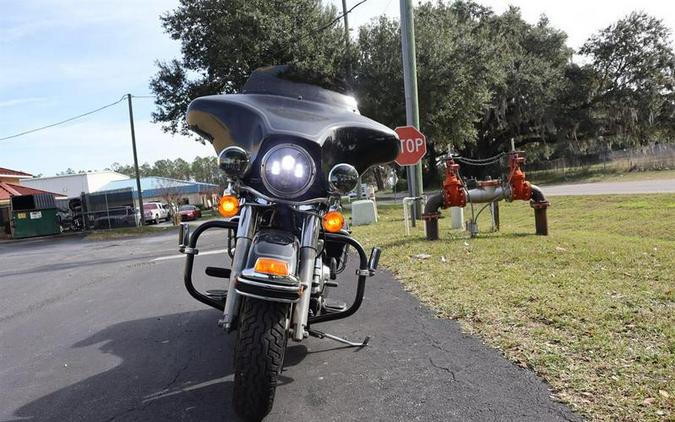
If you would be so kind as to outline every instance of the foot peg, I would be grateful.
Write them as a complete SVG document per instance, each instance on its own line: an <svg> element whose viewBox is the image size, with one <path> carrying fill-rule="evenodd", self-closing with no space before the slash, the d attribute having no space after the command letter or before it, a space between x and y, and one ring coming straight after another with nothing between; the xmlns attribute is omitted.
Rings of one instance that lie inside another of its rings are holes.
<svg viewBox="0 0 675 422"><path fill-rule="evenodd" d="M208 266L205 270L206 274L212 277L217 277L219 278L230 279L231 269L225 268Z"/></svg>
<svg viewBox="0 0 675 422"><path fill-rule="evenodd" d="M368 335L361 343L351 342L345 339L326 333L317 330L309 329L308 331L311 336L321 339L327 338L341 343L351 347L364 348L368 343L370 338Z"/></svg>
<svg viewBox="0 0 675 422"><path fill-rule="evenodd" d="M206 292L208 297L209 297L216 300L221 301L224 303L227 295L227 290L207 290Z"/></svg>
<svg viewBox="0 0 675 422"><path fill-rule="evenodd" d="M333 313L345 311L348 307L346 303L344 302L339 301L330 299L325 299L323 304L323 308L326 313Z"/></svg>

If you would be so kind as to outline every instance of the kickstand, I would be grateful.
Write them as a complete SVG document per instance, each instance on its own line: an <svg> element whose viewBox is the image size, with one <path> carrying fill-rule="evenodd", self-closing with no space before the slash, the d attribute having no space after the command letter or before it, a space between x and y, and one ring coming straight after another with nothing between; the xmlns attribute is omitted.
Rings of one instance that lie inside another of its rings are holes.
<svg viewBox="0 0 675 422"><path fill-rule="evenodd" d="M349 341L345 339L326 333L317 330L309 329L308 331L309 335L320 339L327 338L347 345L350 347L355 347L360 348L365 347L368 343L370 338L368 335L362 342L358 343Z"/></svg>

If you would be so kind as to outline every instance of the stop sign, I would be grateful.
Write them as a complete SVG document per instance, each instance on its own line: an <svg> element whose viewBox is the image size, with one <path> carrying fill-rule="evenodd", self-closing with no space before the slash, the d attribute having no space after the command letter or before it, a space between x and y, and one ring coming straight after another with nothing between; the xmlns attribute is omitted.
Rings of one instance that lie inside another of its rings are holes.
<svg viewBox="0 0 675 422"><path fill-rule="evenodd" d="M397 127L395 130L400 139L401 147L401 152L395 160L397 164L404 166L417 164L422 159L426 153L426 138L418 129L413 126L405 126L403 127Z"/></svg>

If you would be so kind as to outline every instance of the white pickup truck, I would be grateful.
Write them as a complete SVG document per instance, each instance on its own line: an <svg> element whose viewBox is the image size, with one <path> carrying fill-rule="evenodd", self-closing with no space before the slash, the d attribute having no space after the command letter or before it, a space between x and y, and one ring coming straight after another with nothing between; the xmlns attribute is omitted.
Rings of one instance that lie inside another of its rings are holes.
<svg viewBox="0 0 675 422"><path fill-rule="evenodd" d="M151 223L158 224L161 220L166 221L170 219L169 207L161 203L154 202L144 204L144 219L146 223Z"/></svg>

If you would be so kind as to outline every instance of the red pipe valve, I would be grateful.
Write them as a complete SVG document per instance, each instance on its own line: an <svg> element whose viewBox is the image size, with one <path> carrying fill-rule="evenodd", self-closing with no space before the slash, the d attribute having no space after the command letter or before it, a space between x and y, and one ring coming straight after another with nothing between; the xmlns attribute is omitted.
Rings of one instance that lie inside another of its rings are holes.
<svg viewBox="0 0 675 422"><path fill-rule="evenodd" d="M532 194L531 184L526 181L525 174L520 168L520 164L524 163L525 158L514 152L510 157L509 164L509 178L508 178L511 189L511 200L528 200L531 198Z"/></svg>
<svg viewBox="0 0 675 422"><path fill-rule="evenodd" d="M443 182L443 189L444 203L443 207L447 208L452 206L457 207L464 207L466 204L466 196L464 187L458 173L459 169L459 165L454 162L450 157L446 162L446 176Z"/></svg>

